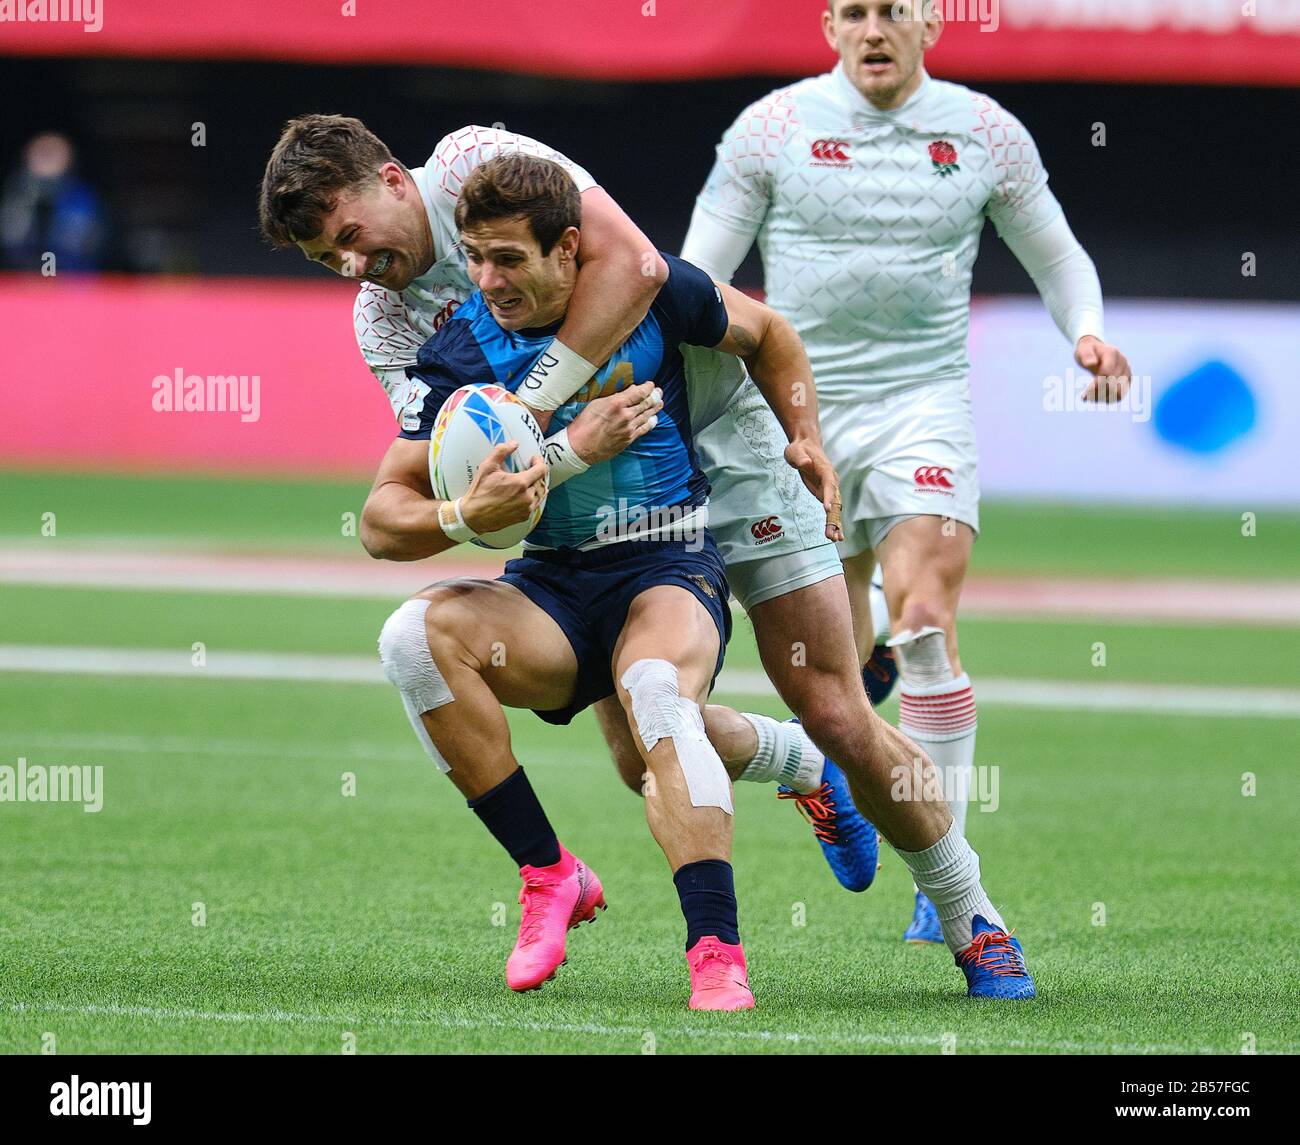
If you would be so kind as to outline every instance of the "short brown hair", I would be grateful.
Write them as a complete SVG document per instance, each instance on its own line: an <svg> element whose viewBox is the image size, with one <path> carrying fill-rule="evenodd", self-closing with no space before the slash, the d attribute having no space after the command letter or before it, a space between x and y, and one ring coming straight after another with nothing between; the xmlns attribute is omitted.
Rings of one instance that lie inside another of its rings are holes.
<svg viewBox="0 0 1300 1145"><path fill-rule="evenodd" d="M288 120L266 166L261 187L259 211L262 236L279 248L315 238L321 233L323 218L335 208L340 192L356 190L376 175L381 166L394 160L389 148L358 119L338 115L308 114Z"/></svg>
<svg viewBox="0 0 1300 1145"><path fill-rule="evenodd" d="M488 221L522 216L526 218L543 254L547 256L568 227L579 227L581 222L581 198L574 180L559 164L547 159L519 152L511 152L497 156L474 169L462 185L455 208L455 222L460 231Z"/></svg>

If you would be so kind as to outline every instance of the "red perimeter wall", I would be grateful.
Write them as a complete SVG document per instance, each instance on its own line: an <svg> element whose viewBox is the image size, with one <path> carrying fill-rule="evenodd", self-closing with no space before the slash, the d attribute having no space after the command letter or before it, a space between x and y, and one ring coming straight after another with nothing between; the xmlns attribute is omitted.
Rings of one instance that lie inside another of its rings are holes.
<svg viewBox="0 0 1300 1145"><path fill-rule="evenodd" d="M361 361L352 336L351 309L354 288L343 282L296 283L259 280L151 279L65 276L54 278L0 274L0 307L6 334L0 377L0 465L41 467L259 471L289 473L363 474L372 472L396 429L384 392ZM153 378L173 375L179 367L185 375L246 375L259 377L259 420L243 421L239 412L157 412Z"/></svg>

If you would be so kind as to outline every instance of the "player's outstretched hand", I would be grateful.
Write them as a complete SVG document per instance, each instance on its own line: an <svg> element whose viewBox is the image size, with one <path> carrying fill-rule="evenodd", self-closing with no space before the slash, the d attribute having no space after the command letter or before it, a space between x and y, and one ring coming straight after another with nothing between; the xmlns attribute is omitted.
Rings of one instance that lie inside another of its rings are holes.
<svg viewBox="0 0 1300 1145"><path fill-rule="evenodd" d="M643 382L612 395L591 401L568 428L569 444L588 465L610 459L657 425L658 414L663 405L663 394L652 382Z"/></svg>
<svg viewBox="0 0 1300 1145"><path fill-rule="evenodd" d="M1110 404L1122 400L1128 392L1131 379L1131 368L1126 358L1118 348L1102 341L1094 336L1085 336L1079 340L1075 356L1077 363L1094 376L1082 395L1082 401Z"/></svg>
<svg viewBox="0 0 1300 1145"><path fill-rule="evenodd" d="M548 471L545 460L541 455L535 456L527 468L515 473L505 468L506 460L518 449L518 441L511 440L496 446L482 463L461 503L461 511L466 524L478 534L490 533L527 519L540 500L546 488L545 481Z"/></svg>
<svg viewBox="0 0 1300 1145"><path fill-rule="evenodd" d="M806 486L822 503L827 515L825 534L829 540L837 542L844 540L842 528L842 506L839 489L838 477L832 465L819 444L808 440L800 440L786 445L785 456L786 462L799 472Z"/></svg>

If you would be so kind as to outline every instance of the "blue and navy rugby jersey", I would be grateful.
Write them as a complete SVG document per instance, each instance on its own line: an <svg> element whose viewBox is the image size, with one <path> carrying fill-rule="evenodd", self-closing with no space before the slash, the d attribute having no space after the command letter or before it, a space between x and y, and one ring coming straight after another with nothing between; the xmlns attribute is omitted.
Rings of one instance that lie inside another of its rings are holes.
<svg viewBox="0 0 1300 1145"><path fill-rule="evenodd" d="M714 283L702 270L673 256L663 253L670 274L643 321L582 390L554 413L547 433L557 433L576 418L586 403L653 379L665 398L656 427L609 461L595 465L550 492L543 515L526 543L547 548L575 548L616 538L630 526L663 519L678 519L707 500L709 485L697 462L691 428L680 342L710 348L722 341L727 329L726 308ZM423 346L407 375L429 387L419 417L404 417L400 437L427 441L440 408L455 390L466 384L496 384L515 392L560 327L510 332L499 327L479 292L475 292Z"/></svg>

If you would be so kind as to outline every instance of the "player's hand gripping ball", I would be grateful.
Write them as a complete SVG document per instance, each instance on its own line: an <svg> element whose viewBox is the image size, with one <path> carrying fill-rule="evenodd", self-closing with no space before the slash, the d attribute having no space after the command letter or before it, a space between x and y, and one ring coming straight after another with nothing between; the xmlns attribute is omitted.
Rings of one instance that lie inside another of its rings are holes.
<svg viewBox="0 0 1300 1145"><path fill-rule="evenodd" d="M515 474L528 468L535 457L543 457L544 437L534 417L519 399L499 385L465 385L450 395L438 413L430 436L429 469L434 496L442 500L453 500L467 493L480 467L495 447L513 439L520 445L505 461L506 470ZM517 545L532 531L542 516L549 487L549 475L543 479L541 495L526 519L480 536L473 542L486 548L503 549Z"/></svg>

